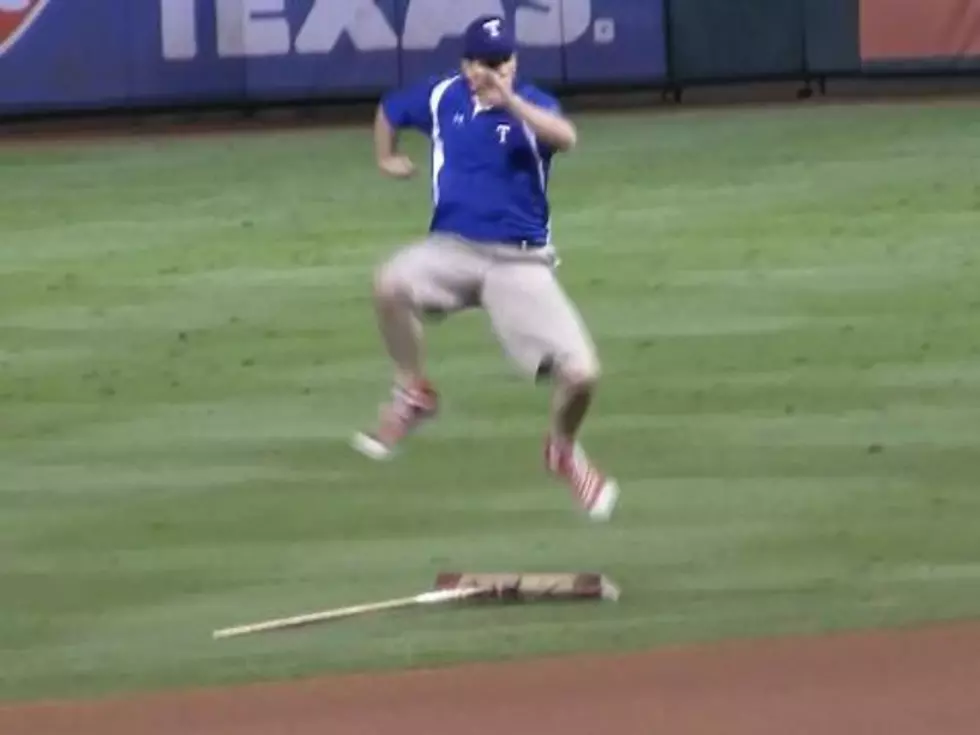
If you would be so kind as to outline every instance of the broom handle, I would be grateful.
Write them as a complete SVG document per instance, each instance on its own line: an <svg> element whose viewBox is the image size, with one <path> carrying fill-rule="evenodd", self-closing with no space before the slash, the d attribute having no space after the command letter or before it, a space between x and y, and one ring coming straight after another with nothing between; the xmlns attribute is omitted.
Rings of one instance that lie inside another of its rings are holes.
<svg viewBox="0 0 980 735"><path fill-rule="evenodd" d="M322 611L217 630L213 634L214 638L224 638L268 631L286 629L314 623L327 621L374 612L402 608L422 604L429 604L465 598L478 593L478 588L468 589L445 590L390 600Z"/></svg>

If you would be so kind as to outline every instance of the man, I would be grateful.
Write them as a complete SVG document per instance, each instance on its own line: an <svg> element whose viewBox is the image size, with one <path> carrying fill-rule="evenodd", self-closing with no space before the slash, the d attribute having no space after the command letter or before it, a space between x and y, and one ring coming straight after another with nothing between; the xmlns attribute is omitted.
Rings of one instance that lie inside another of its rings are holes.
<svg viewBox="0 0 980 735"><path fill-rule="evenodd" d="M393 397L381 410L380 423L373 432L355 435L354 448L373 459L387 459L410 432L437 413L438 397L423 367L421 315L443 316L468 308L484 308L506 353L529 377L554 379L555 387L550 430L546 438L545 467L568 485L591 519L604 520L610 516L620 494L616 482L595 469L577 440L600 373L594 344L578 313L556 279L547 188L553 154L574 148L577 130L561 113L558 102L532 85L514 83L517 67L514 37L503 17L485 16L472 23L465 32L461 72L395 91L381 99L373 131L377 164L389 177L406 178L415 173L412 162L397 151L398 131L413 128L431 137L433 214L427 238L401 250L379 268L375 278L374 299L380 332L395 366Z"/></svg>

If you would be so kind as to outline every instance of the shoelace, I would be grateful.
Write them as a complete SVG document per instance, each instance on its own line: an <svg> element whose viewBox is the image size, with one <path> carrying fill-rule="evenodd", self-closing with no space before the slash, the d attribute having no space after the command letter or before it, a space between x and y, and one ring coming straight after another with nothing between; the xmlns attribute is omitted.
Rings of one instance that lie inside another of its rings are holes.
<svg viewBox="0 0 980 735"><path fill-rule="evenodd" d="M602 486L603 480L602 475L587 462L580 462L573 459L571 473L573 482L587 505L591 505L600 491Z"/></svg>
<svg viewBox="0 0 980 735"><path fill-rule="evenodd" d="M563 449L553 448L557 455L557 466L569 479L579 495L587 505L591 505L600 491L604 480L602 474L595 469L586 457L574 449Z"/></svg>
<svg viewBox="0 0 980 735"><path fill-rule="evenodd" d="M397 386L392 390L392 401L384 407L381 433L386 441L390 442L400 440L412 427L420 412L427 409L425 396L419 392Z"/></svg>
<svg viewBox="0 0 980 735"><path fill-rule="evenodd" d="M416 411L426 410L430 402L425 394L420 391L407 389L397 386L393 390L393 398L392 405L400 414L404 413L406 418L410 418Z"/></svg>

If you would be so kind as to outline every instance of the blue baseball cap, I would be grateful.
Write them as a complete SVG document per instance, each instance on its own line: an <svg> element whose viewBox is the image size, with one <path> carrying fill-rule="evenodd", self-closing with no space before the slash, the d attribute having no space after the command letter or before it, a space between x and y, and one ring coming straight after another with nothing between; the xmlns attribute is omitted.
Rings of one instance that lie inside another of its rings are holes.
<svg viewBox="0 0 980 735"><path fill-rule="evenodd" d="M503 16L487 15L479 18L472 22L467 28L464 35L464 48L463 55L466 59L482 61L503 61L509 58L514 54L516 45L513 33Z"/></svg>

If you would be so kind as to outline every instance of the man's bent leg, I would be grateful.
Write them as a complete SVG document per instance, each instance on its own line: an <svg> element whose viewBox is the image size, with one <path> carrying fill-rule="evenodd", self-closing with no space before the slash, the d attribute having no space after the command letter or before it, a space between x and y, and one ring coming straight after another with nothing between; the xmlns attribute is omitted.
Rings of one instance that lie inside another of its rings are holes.
<svg viewBox="0 0 980 735"><path fill-rule="evenodd" d="M395 366L395 383L404 386L411 386L425 381L422 357L423 328L413 301L412 287L407 274L399 268L399 261L397 256L380 268L375 277L374 290L374 306L379 329L387 351Z"/></svg>
<svg viewBox="0 0 980 735"><path fill-rule="evenodd" d="M546 264L517 262L495 264L485 283L483 300L499 339L512 360L529 375L552 377L554 385L550 433L546 445L546 461L548 468L569 484L591 517L604 520L609 517L618 498L618 485L595 468L582 449L578 437L599 380L600 369L595 347L583 320Z"/></svg>
<svg viewBox="0 0 980 735"><path fill-rule="evenodd" d="M437 240L430 240L401 250L379 268L374 281L374 303L379 329L388 353L394 362L395 377L391 401L382 407L378 427L373 431L355 435L354 447L373 459L387 459L398 443L424 421L434 416L438 409L438 395L425 376L422 351L423 333L420 314L425 312L447 314L474 304L483 265L454 243Z"/></svg>
<svg viewBox="0 0 980 735"><path fill-rule="evenodd" d="M570 375L566 372L557 374L553 391L552 408L552 437L571 445L576 441L592 401L598 378L597 374L581 373Z"/></svg>

